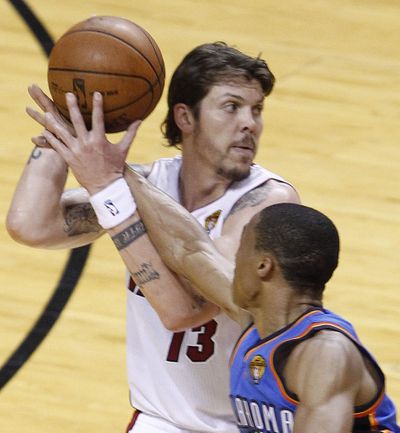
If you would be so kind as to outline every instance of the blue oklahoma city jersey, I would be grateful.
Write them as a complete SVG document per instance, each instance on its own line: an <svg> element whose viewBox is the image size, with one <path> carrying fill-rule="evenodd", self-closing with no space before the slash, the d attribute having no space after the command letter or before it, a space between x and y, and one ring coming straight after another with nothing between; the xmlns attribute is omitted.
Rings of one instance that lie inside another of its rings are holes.
<svg viewBox="0 0 400 433"><path fill-rule="evenodd" d="M295 344L309 338L317 332L324 329L330 329L340 332L352 340L363 356L367 358L374 365L381 380L381 387L375 399L363 407L355 407L353 412L354 422L353 432L371 432L400 433L400 429L396 422L396 414L394 405L384 392L384 375L374 359L360 342L351 324L342 318L326 309L315 308L309 310L294 322L276 333L264 339L260 339L259 335L254 325L250 326L239 339L231 356L231 373L230 382L232 406L236 416L238 426L241 433L291 433L293 429L294 417L298 403L297 397L285 389L280 370L278 361L288 349L293 348Z"/></svg>

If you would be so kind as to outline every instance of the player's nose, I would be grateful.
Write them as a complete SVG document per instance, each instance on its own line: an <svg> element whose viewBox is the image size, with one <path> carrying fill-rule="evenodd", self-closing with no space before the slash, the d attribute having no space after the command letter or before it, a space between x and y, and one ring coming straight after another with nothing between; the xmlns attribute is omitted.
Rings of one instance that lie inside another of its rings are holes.
<svg viewBox="0 0 400 433"><path fill-rule="evenodd" d="M242 131L245 131L254 132L257 124L254 114L251 108L252 107L243 107L240 114L240 126Z"/></svg>

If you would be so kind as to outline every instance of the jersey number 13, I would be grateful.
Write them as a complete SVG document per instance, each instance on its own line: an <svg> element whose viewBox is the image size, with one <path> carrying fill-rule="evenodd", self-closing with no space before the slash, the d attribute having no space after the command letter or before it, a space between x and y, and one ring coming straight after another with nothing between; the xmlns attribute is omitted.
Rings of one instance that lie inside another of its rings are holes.
<svg viewBox="0 0 400 433"><path fill-rule="evenodd" d="M212 338L215 334L217 327L217 321L212 320L199 327L193 328L189 331L178 332L173 334L170 345L167 357L167 361L172 362L178 362L181 354L181 350L185 334L185 332L192 332L197 333L197 338L196 345L190 345L186 346L186 356L193 362L205 362L214 354L215 344Z"/></svg>

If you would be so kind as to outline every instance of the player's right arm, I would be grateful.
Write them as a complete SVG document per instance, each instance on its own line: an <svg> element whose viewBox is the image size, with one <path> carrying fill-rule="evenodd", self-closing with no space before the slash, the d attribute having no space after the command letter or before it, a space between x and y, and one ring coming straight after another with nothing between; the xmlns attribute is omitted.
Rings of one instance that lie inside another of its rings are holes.
<svg viewBox="0 0 400 433"><path fill-rule="evenodd" d="M16 240L33 246L55 248L76 246L92 241L105 231L100 227L90 204L88 191L92 191L93 184L85 184L85 188L63 192L67 174L65 159L61 155L74 139L75 134L53 109L53 102L36 86L29 91L44 113L51 112L54 119L47 124L45 115L32 109L28 112L35 120L47 129L51 137L48 143L44 137L46 134L33 140L38 146L49 145L69 129L68 140L62 143L58 152L49 148L40 149L40 158L35 159L35 165L27 167L22 176L10 209L8 221L9 231ZM145 232L141 230L139 218L137 213L109 231L134 280L158 314L165 327L175 332L202 325L218 314L219 308L199 297L165 265ZM82 171L96 185L103 177L100 168L107 164L107 160L103 161L98 148L96 159L91 152L79 153L79 147L75 146L76 158L70 161L70 168L78 180L82 177ZM43 201L41 211L32 219L35 227L33 236L30 226L30 218L39 199ZM151 168L151 165L129 165L146 178ZM110 145L110 150L117 151L118 147L107 141L104 146ZM33 195L29 189L30 184L34 185ZM79 115L78 108L75 103L75 115ZM101 107L95 104L98 109L93 112L98 114ZM125 158L123 158L121 171L123 170ZM64 230L67 225L68 233ZM55 135L49 132L54 131Z"/></svg>
<svg viewBox="0 0 400 433"><path fill-rule="evenodd" d="M26 166L16 189L7 217L7 229L13 239L23 244L39 248L73 248L90 243L106 232L99 224L89 199L89 194L83 187L64 191L67 174L66 164L53 149L36 147ZM165 327L175 332L201 325L215 316L219 311L217 306L203 300L172 272L165 265L149 240L145 231L140 230L141 225L138 215L135 214L109 232L120 251L122 258L129 269L134 280L158 314ZM129 165L144 176L148 175L149 166ZM134 231L135 236L130 235Z"/></svg>
<svg viewBox="0 0 400 433"><path fill-rule="evenodd" d="M11 237L18 242L37 248L74 248L91 242L100 236L104 232L98 223L93 210L89 203L87 192L82 188L64 191L67 175L67 168L64 162L53 149L35 147L23 171L18 183L7 214L6 227Z"/></svg>
<svg viewBox="0 0 400 433"><path fill-rule="evenodd" d="M7 216L6 227L12 238L19 242L33 247L44 248L73 248L89 243L98 237L103 232L98 224L93 212L89 206L88 196L84 189L76 189L64 193L68 172L67 166L63 160L53 149L49 148L43 136L31 138L36 146L32 152L16 187ZM26 112L40 125L45 126L45 120L44 113L49 112L58 118L64 125L71 128L58 112L50 98L36 85L31 85L28 90L30 95L42 112L37 111L29 107Z"/></svg>

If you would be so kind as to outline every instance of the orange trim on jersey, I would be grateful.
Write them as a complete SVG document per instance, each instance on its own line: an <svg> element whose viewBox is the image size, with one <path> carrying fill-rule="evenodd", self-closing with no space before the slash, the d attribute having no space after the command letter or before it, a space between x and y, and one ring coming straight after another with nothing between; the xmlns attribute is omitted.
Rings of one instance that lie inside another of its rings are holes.
<svg viewBox="0 0 400 433"><path fill-rule="evenodd" d="M313 329L322 328L321 331L326 326L332 329L336 328L354 342L360 344L359 339L348 331L348 330L337 324L328 321L326 322L318 322L310 324L301 334L296 337L285 340L273 349L270 354L269 363L273 375L283 397L292 404L298 405L299 401L294 399L288 395L276 370L273 363L273 358L276 351L281 345L291 341L299 340L308 334ZM368 416L371 427L378 427L378 422L375 416L375 410L382 400L385 394L383 386L379 397L374 401L370 407L360 412L353 412L353 418L359 418ZM230 364L232 363L240 344L245 337L254 329L255 325L253 325L240 337L232 354L230 360ZM279 333L278 335L255 347L246 353L244 360L246 360L261 347L275 340L281 336ZM286 331L289 330L306 318L312 315L320 312L320 310L314 310L301 317L289 327ZM382 433L393 433L389 430L383 430Z"/></svg>
<svg viewBox="0 0 400 433"><path fill-rule="evenodd" d="M368 415L369 422L371 427L375 428L378 424L377 420L375 416L375 412L373 412Z"/></svg>
<svg viewBox="0 0 400 433"><path fill-rule="evenodd" d="M255 325L253 323L253 325L249 327L247 331L245 331L243 335L239 338L231 354L229 361L229 366L231 366L235 357L239 347L244 338L254 329Z"/></svg>
<svg viewBox="0 0 400 433"><path fill-rule="evenodd" d="M379 424L375 416L375 410L376 408L380 403L384 397L385 393L384 391L384 387L382 387L382 390L379 396L373 404L369 407L361 412L355 412L354 415L355 418L359 418L368 415L369 421L371 425L371 426L375 427Z"/></svg>
<svg viewBox="0 0 400 433"><path fill-rule="evenodd" d="M256 351L261 347L272 342L277 339L283 334L279 333L278 335L271 339L269 339L263 343L254 348L247 352L244 358L244 360L246 360L250 357L252 353ZM320 313L320 310L313 310L301 317L293 323L290 327L285 330L285 332L292 328L304 319L314 314L319 313Z"/></svg>
<svg viewBox="0 0 400 433"><path fill-rule="evenodd" d="M270 355L269 362L271 367L271 371L273 375L283 397L288 401L293 404L298 405L299 401L294 399L288 395L279 376L274 367L273 360L274 355L276 351L281 345L290 341L294 341L300 339L309 333L313 329L323 327L327 325L332 328L336 328L345 334L354 341L356 341L353 335L344 328L339 325L335 324L331 322L316 322L318 323L313 323L308 326L301 334L294 338L289 339L284 341L273 350Z"/></svg>

